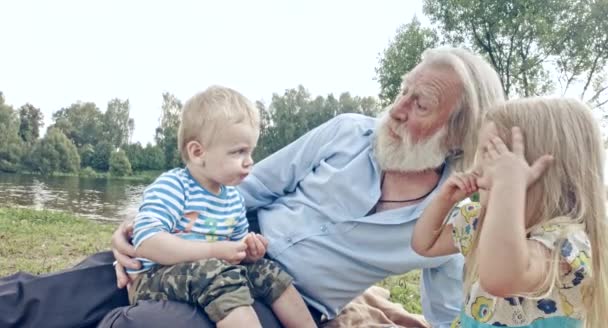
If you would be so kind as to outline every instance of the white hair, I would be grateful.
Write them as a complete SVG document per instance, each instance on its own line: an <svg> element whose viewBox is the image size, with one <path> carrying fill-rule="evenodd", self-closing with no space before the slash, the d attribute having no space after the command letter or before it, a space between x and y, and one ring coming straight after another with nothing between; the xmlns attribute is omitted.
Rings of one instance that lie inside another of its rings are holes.
<svg viewBox="0 0 608 328"><path fill-rule="evenodd" d="M422 61L415 69L427 66L451 69L456 73L463 87L463 94L458 103L454 104L456 108L449 118L445 140L448 152L454 154L462 154L451 163L456 170L462 170L472 165L476 148L479 129L484 112L490 107L505 100L504 93L500 80L496 72L490 64L480 56L465 49L455 48L437 48L426 50L422 55Z"/></svg>
<svg viewBox="0 0 608 328"><path fill-rule="evenodd" d="M374 150L378 164L383 171L414 172L418 172L437 168L445 161L447 150L445 146L445 138L447 134L447 127L442 128L426 139L418 142L413 142L408 130L404 129L399 129L399 141L393 140L388 131L389 127L389 112L385 111L377 122Z"/></svg>

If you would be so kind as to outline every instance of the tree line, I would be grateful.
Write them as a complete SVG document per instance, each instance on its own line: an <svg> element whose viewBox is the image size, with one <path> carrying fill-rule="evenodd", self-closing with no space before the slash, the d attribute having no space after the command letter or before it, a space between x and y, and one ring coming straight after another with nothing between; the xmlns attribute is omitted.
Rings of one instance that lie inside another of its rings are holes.
<svg viewBox="0 0 608 328"><path fill-rule="evenodd" d="M130 142L135 125L134 121L130 116L130 105L128 100L114 99L109 101L104 112L96 104L89 102L76 102L53 113L52 123L41 137L43 115L40 109L29 103L15 109L7 103L0 91L0 172L35 172L44 174L63 173L80 173L84 175L93 175L98 172L106 172L118 176L129 175L136 171L159 171L182 165L177 148L177 133L182 102L170 93L163 93L159 123L154 136L154 143L149 143L145 146L138 142ZM259 161L316 126L341 113L358 113L375 116L379 108L375 97L354 97L345 92L338 97L333 95L312 97L303 86L292 89L286 90L282 95L274 94L268 107L261 101L255 102L261 113L260 141L254 158Z"/></svg>
<svg viewBox="0 0 608 328"><path fill-rule="evenodd" d="M608 103L608 19L608 0L424 0L423 12L431 20L432 26L422 26L417 18L399 27L394 37L379 55L375 79L379 82L380 92L377 97L354 96L347 92L338 95L312 96L302 85L273 95L270 103L255 102L261 113L262 123L260 139L255 159L259 161L313 128L341 113L358 113L374 116L394 100L399 90L402 76L418 63L424 50L442 45L465 47L484 56L498 72L505 93L509 98L551 94L575 94L602 114ZM0 171L11 172L27 171L48 174L59 172L88 174L96 172L108 172L113 175L128 175L135 171L162 170L181 165L177 147L177 129L182 102L169 92L162 95L161 112L153 143L145 145L130 142L135 123L130 116L130 105L128 99L112 99L103 111L92 102L77 102L53 112L52 123L41 137L43 116L40 109L29 103L17 108L9 106L0 91Z"/></svg>

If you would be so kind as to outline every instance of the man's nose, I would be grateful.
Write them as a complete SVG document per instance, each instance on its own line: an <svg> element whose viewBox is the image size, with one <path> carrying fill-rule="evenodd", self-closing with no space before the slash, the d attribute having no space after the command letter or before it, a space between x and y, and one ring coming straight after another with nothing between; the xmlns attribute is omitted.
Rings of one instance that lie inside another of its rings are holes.
<svg viewBox="0 0 608 328"><path fill-rule="evenodd" d="M407 121L408 117L408 103L406 97L400 97L395 103L391 109L389 113L392 118L397 121L403 122Z"/></svg>

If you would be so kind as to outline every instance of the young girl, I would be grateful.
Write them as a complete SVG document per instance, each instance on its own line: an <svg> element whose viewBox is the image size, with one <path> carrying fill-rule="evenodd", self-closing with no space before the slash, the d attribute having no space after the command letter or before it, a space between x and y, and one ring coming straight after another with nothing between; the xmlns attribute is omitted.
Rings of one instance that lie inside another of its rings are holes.
<svg viewBox="0 0 608 328"><path fill-rule="evenodd" d="M608 273L608 250L604 184L603 179L603 147L599 130L589 108L577 100L533 98L506 102L488 112L480 134L475 167L471 173L457 173L448 179L416 224L411 246L421 255L434 257L460 252L466 257L464 288L464 307L452 327L575 327L598 328L608 326ZM479 190L480 202L463 203L450 213L454 205Z"/></svg>

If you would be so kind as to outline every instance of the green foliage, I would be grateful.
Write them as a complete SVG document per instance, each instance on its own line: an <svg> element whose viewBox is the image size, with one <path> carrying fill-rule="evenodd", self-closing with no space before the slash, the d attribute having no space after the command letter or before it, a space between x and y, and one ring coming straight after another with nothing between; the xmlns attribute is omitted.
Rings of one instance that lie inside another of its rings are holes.
<svg viewBox="0 0 608 328"><path fill-rule="evenodd" d="M407 311L411 313L420 313L422 312L420 300L420 271L416 270L403 275L389 277L377 284L387 289L390 291L390 301L402 304Z"/></svg>
<svg viewBox="0 0 608 328"><path fill-rule="evenodd" d="M339 114L346 113L357 113L374 116L379 112L379 107L375 99L371 97L353 97L348 93L342 93L338 100L331 94L326 97L319 96L313 99L309 93L302 85L295 89L287 89L283 95L274 94L267 110L261 102L256 103L261 112L261 125L260 138L256 152L254 155L256 162L285 146L307 132Z"/></svg>
<svg viewBox="0 0 608 328"><path fill-rule="evenodd" d="M111 144L115 147L120 147L128 143L134 126L133 119L129 118L130 112L130 107L129 100L121 100L116 98L110 101L107 106L107 109L103 116L103 139Z"/></svg>
<svg viewBox="0 0 608 328"><path fill-rule="evenodd" d="M528 96L545 94L556 88L550 73L557 70L563 93L575 82L583 82L584 86L583 97L590 84L605 71L605 66L608 59L608 23L605 18L608 13L608 1L566 0L424 0L424 11L438 27L446 42L458 45L468 46L485 55L498 72L506 95ZM597 91L601 92L601 80L594 96L598 101Z"/></svg>
<svg viewBox="0 0 608 328"><path fill-rule="evenodd" d="M110 174L117 176L124 176L132 174L132 170L131 165L127 156L123 150L119 150L112 153L110 159L109 164Z"/></svg>
<svg viewBox="0 0 608 328"><path fill-rule="evenodd" d="M17 171L19 162L20 162L22 153L22 147L21 140L19 136L19 121L16 113L11 106L6 104L2 93L0 91L0 171L11 172Z"/></svg>
<svg viewBox="0 0 608 328"><path fill-rule="evenodd" d="M103 140L96 145L94 152L91 159L91 167L95 169L103 172L108 171L110 164L110 158L112 153L114 152L115 148L110 142Z"/></svg>
<svg viewBox="0 0 608 328"><path fill-rule="evenodd" d="M87 144L95 145L102 139L103 123L103 115L99 109L94 103L86 102L87 103L78 102L66 108L63 108L53 114L54 125L53 126L61 131L79 148Z"/></svg>
<svg viewBox="0 0 608 328"><path fill-rule="evenodd" d="M134 171L147 170L147 164L144 160L144 149L141 144L142 143L136 142L138 143L129 144L122 147L127 156L133 170Z"/></svg>
<svg viewBox="0 0 608 328"><path fill-rule="evenodd" d="M33 148L31 153L33 169L43 174L50 174L57 172L73 173L78 171L80 167L80 158L75 146L59 129L51 128L43 139L37 141Z"/></svg>
<svg viewBox="0 0 608 328"><path fill-rule="evenodd" d="M142 160L145 165L142 165L142 170L163 170L165 167L165 155L160 147L156 145L147 144L143 151L142 156Z"/></svg>
<svg viewBox="0 0 608 328"><path fill-rule="evenodd" d="M438 37L435 31L429 28L422 27L418 19L414 17L411 22L400 27L397 31L396 35L380 58L379 65L376 69L376 79L380 84L381 91L379 97L383 106L390 105L395 99L401 87L402 79L403 75L415 67L420 61L422 53L427 49L436 47L438 43Z"/></svg>
<svg viewBox="0 0 608 328"><path fill-rule="evenodd" d="M19 116L20 122L19 131L19 135L24 142L30 144L36 141L40 136L40 129L43 124L43 115L39 108L37 108L32 105L28 103L19 108Z"/></svg>
<svg viewBox="0 0 608 328"><path fill-rule="evenodd" d="M182 105L181 101L173 95L169 93L163 93L163 101L161 115L159 121L159 126L156 130L155 140L157 144L163 152L165 160L165 169L181 166L181 160L177 146L177 135Z"/></svg>
<svg viewBox="0 0 608 328"><path fill-rule="evenodd" d="M86 177L97 177L99 176L97 172L93 169L92 168L87 166L79 171L79 176Z"/></svg>
<svg viewBox="0 0 608 328"><path fill-rule="evenodd" d="M81 161L81 164L80 162L81 167L92 167L95 155L95 148L90 144L86 144L81 147L78 150Z"/></svg>

